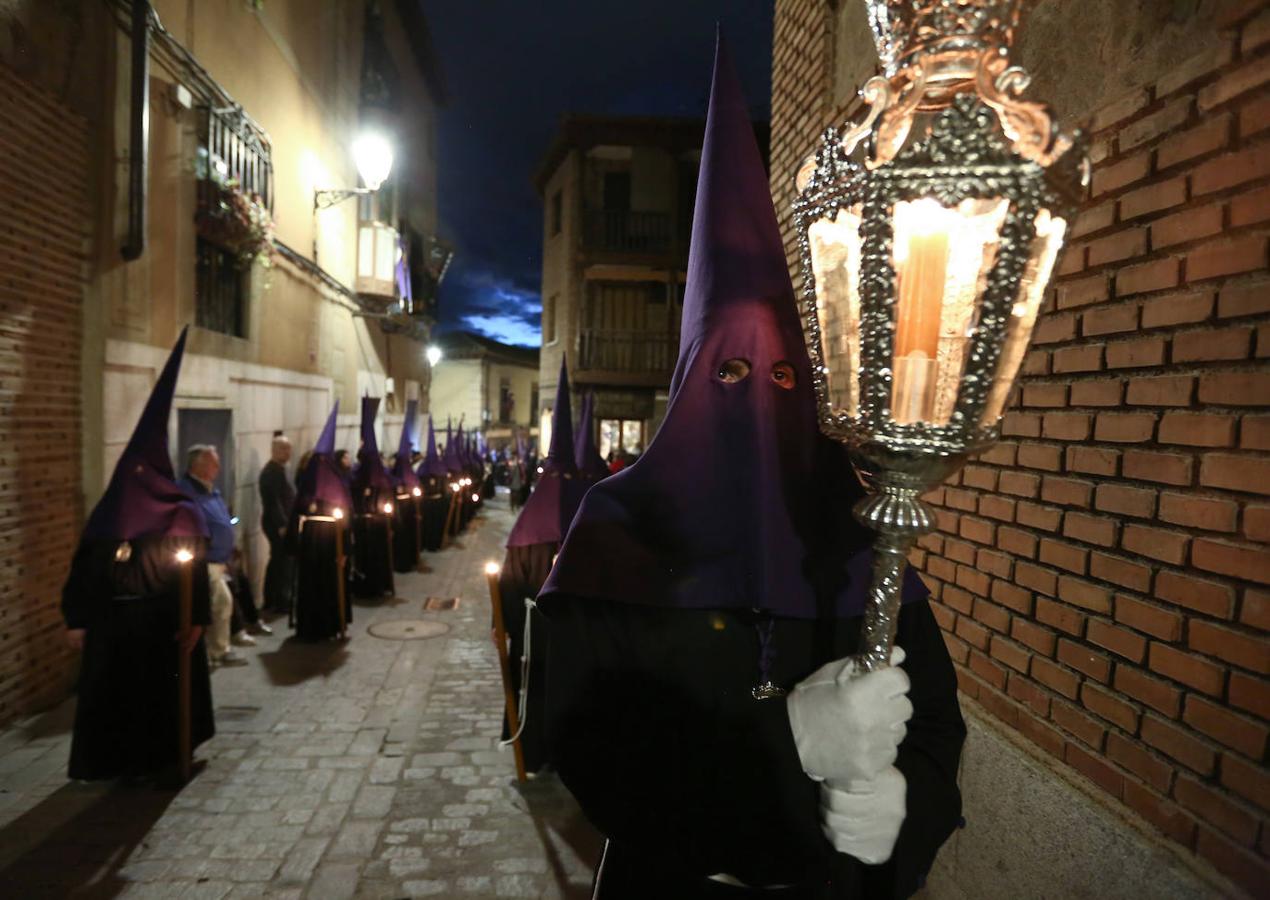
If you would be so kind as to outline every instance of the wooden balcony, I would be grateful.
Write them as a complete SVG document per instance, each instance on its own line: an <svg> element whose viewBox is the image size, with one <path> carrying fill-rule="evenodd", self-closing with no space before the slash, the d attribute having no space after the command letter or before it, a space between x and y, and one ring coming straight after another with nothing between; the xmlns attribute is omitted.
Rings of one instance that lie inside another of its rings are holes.
<svg viewBox="0 0 1270 900"><path fill-rule="evenodd" d="M584 248L589 253L614 254L637 256L658 256L670 253L674 245L671 215L659 212L637 212L626 210L590 210L585 213Z"/></svg>
<svg viewBox="0 0 1270 900"><path fill-rule="evenodd" d="M668 384L678 355L678 336L645 331L623 330L585 330L580 334L577 368L577 379L593 383L602 384L654 386Z"/></svg>

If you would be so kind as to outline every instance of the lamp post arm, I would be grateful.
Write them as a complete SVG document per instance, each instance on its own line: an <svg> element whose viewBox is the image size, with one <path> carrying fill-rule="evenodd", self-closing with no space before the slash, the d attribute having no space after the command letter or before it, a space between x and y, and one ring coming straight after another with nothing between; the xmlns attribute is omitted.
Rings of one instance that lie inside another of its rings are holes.
<svg viewBox="0 0 1270 900"><path fill-rule="evenodd" d="M375 192L369 188L344 188L340 189L317 190L314 194L314 211L321 210L338 204L351 197Z"/></svg>

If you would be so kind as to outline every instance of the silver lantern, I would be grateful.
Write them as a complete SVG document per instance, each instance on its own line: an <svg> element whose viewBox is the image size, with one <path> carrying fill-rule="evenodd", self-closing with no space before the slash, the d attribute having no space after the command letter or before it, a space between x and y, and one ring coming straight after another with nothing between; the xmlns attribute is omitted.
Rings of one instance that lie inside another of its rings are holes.
<svg viewBox="0 0 1270 900"><path fill-rule="evenodd" d="M877 532L876 553L858 663L865 672L887 665L894 639L903 572L914 540L934 527L933 510L920 498L998 437L1000 419L1027 347L1063 237L1089 174L1081 135L1061 133L1047 105L1022 99L1030 77L1008 59L1023 0L865 0L884 71L861 88L867 111L858 123L825 131L819 149L799 170L794 211L803 271L803 319L824 434L844 442L869 493L855 507L856 518Z"/></svg>

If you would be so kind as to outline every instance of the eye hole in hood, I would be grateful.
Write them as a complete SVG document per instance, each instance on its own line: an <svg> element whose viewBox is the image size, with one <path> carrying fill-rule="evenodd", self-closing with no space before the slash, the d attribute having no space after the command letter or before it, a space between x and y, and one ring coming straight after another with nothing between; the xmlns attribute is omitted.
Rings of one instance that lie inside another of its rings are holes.
<svg viewBox="0 0 1270 900"><path fill-rule="evenodd" d="M731 358L720 364L716 374L717 378L725 384L733 384L741 381L748 377L751 371L751 366L749 362L740 358Z"/></svg>
<svg viewBox="0 0 1270 900"><path fill-rule="evenodd" d="M785 361L780 361L773 365L770 375L771 381L784 390L792 390L796 387L797 379L795 371L792 365Z"/></svg>

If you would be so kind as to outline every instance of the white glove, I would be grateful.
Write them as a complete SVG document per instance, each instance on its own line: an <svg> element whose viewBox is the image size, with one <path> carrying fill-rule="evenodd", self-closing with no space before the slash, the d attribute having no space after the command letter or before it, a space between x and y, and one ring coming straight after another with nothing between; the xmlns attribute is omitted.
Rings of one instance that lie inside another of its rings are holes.
<svg viewBox="0 0 1270 900"><path fill-rule="evenodd" d="M906 734L906 723L914 712L907 695L910 685L906 672L897 667L906 656L898 646L893 649L890 667L855 677L855 662L848 658L826 664L794 688L787 698L787 709L792 731L803 768L807 775L817 781L830 780L845 786L853 782L871 780L896 760L898 746Z"/></svg>
<svg viewBox="0 0 1270 900"><path fill-rule="evenodd" d="M887 861L890 857L906 813L906 779L896 767L890 765L870 781L854 783L849 789L838 789L831 781L821 785L821 809L822 831L838 852L849 854L867 864L879 864Z"/></svg>

